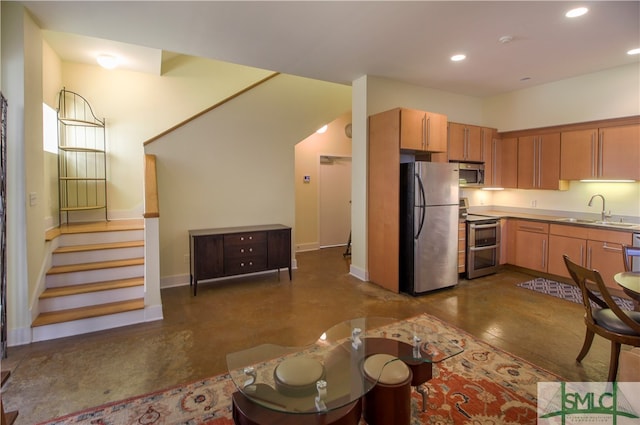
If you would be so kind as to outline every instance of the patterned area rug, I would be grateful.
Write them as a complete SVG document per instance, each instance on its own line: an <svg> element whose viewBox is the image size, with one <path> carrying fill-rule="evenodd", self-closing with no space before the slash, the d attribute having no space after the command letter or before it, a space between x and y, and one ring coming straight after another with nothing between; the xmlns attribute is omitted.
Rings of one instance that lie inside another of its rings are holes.
<svg viewBox="0 0 640 425"><path fill-rule="evenodd" d="M518 284L517 286L553 296L559 298L567 300L575 303L582 304L582 294L579 288L574 285L563 283L543 278L537 278L535 279ZM612 296L614 300L622 309L630 311L634 309L633 303L631 300L618 297Z"/></svg>
<svg viewBox="0 0 640 425"><path fill-rule="evenodd" d="M464 347L464 352L437 364L432 381L428 382L428 403L427 412L421 412L422 396L412 389L412 425L427 424L476 424L509 425L536 424L537 382L562 381L560 377L477 339L469 334L430 315L424 314L401 322L410 328L414 323L438 333ZM97 407L42 423L40 425L98 424L111 425L140 424L185 424L232 425L230 396L236 390L228 375L220 375L193 383L172 388Z"/></svg>

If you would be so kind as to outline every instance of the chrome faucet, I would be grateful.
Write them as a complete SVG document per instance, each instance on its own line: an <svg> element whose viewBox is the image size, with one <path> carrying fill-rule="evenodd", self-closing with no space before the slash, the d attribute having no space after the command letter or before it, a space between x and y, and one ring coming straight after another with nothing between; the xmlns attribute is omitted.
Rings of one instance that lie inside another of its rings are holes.
<svg viewBox="0 0 640 425"><path fill-rule="evenodd" d="M602 203L601 220L603 222L605 222L608 217L611 217L611 212L607 213L606 210L605 203L605 199L603 195L599 194L594 194L590 199L587 206L591 207L593 203L594 198L599 197L602 199Z"/></svg>

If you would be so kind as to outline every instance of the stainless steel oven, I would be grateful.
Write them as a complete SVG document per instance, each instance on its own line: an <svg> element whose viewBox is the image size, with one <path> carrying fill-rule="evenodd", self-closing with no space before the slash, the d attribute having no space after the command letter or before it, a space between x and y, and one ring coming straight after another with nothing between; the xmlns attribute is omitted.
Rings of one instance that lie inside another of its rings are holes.
<svg viewBox="0 0 640 425"><path fill-rule="evenodd" d="M467 278L471 279L497 272L500 260L500 222L499 218L473 215L467 215L467 235L466 270Z"/></svg>

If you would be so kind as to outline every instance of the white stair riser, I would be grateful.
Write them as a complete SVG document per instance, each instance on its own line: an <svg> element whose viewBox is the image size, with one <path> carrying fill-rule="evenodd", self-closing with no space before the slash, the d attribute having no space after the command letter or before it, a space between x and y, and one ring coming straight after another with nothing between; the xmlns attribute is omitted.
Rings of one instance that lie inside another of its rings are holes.
<svg viewBox="0 0 640 425"><path fill-rule="evenodd" d="M36 327L32 328L32 342L42 341L76 335L130 325L138 323L143 323L145 320L145 313L144 309L91 318Z"/></svg>
<svg viewBox="0 0 640 425"><path fill-rule="evenodd" d="M144 264L139 265L92 270L47 275L45 281L46 287L50 288L106 281L131 278L144 276Z"/></svg>
<svg viewBox="0 0 640 425"><path fill-rule="evenodd" d="M60 236L60 242L59 246L65 246L82 245L119 242L144 240L144 230L126 230L128 231L106 232L80 233L74 234L64 234Z"/></svg>
<svg viewBox="0 0 640 425"><path fill-rule="evenodd" d="M39 300L39 306L40 312L49 312L97 305L115 302L144 298L144 285L139 286L79 294L51 298L47 298Z"/></svg>
<svg viewBox="0 0 640 425"><path fill-rule="evenodd" d="M132 247L95 250L76 252L58 253L54 253L52 259L52 265L56 266L76 264L82 264L94 262L117 260L132 258L140 258L144 256L144 246Z"/></svg>

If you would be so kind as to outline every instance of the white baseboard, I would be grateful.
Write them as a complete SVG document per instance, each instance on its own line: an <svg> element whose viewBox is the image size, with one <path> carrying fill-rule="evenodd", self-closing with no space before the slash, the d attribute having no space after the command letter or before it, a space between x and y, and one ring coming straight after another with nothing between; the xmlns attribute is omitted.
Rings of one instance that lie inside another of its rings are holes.
<svg viewBox="0 0 640 425"><path fill-rule="evenodd" d="M163 319L163 312L162 305L154 305L150 306L146 306L145 309L145 319L144 317L145 322L149 322Z"/></svg>
<svg viewBox="0 0 640 425"><path fill-rule="evenodd" d="M296 252L300 252L315 251L320 249L320 245L317 241L313 243L309 243L297 244L296 247Z"/></svg>
<svg viewBox="0 0 640 425"><path fill-rule="evenodd" d="M9 329L7 335L7 344L9 347L30 344L32 341L32 328L27 328Z"/></svg>
<svg viewBox="0 0 640 425"><path fill-rule="evenodd" d="M187 273L187 275L177 275L165 277L160 277L160 288L164 289L173 287L186 286L190 284L190 277ZM276 269L254 273L251 273L207 280L199 282L214 282L218 281L231 279L244 277L254 275L258 275L270 273L273 273ZM292 270L297 269L297 260L292 258ZM287 271L286 267L279 270L282 271Z"/></svg>
<svg viewBox="0 0 640 425"><path fill-rule="evenodd" d="M368 281L368 275L367 271L361 268L357 267L353 265L350 265L350 275L351 275L363 281Z"/></svg>

